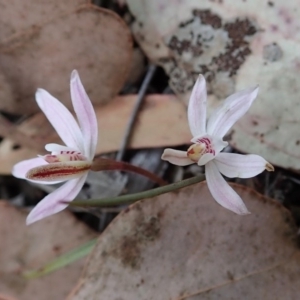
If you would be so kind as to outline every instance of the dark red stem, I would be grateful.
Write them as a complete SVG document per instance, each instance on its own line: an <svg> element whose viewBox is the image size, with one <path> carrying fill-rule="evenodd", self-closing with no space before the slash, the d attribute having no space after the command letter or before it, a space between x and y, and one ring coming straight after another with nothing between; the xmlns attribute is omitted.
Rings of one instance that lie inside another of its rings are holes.
<svg viewBox="0 0 300 300"><path fill-rule="evenodd" d="M161 186L167 185L168 183L158 176L153 173L146 170L137 166L132 165L128 163L120 161L116 161L112 159L102 158L96 158L93 162L91 169L93 171L114 170L126 171L135 173L146 177Z"/></svg>

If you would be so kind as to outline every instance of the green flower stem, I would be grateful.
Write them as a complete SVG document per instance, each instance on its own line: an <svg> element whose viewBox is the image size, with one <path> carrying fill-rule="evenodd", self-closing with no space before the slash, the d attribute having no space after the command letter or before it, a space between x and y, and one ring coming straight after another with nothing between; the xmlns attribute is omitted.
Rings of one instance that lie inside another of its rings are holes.
<svg viewBox="0 0 300 300"><path fill-rule="evenodd" d="M118 197L98 199L80 200L74 201L70 203L71 206L90 207L106 207L122 205L126 204L130 204L142 199L154 197L159 195L177 190L182 188L205 180L205 175L200 175L195 177L194 177L181 181L161 187L160 187L142 192L138 193L119 196Z"/></svg>

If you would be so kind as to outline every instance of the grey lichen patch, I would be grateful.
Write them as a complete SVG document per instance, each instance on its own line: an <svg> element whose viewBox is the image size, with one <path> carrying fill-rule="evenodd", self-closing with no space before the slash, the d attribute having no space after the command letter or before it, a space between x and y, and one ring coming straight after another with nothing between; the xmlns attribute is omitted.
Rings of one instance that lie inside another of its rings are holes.
<svg viewBox="0 0 300 300"><path fill-rule="evenodd" d="M268 61L273 62L279 61L282 58L283 54L283 53L280 47L276 42L269 44L264 46L263 51L263 58Z"/></svg>
<svg viewBox="0 0 300 300"><path fill-rule="evenodd" d="M194 10L193 13L194 16L199 17L202 23L205 24L210 25L215 29L221 28L222 26L222 19L217 15L210 12L212 11L208 10Z"/></svg>
<svg viewBox="0 0 300 300"><path fill-rule="evenodd" d="M121 263L126 267L133 269L139 269L142 261L142 251L145 246L150 246L150 242L154 242L158 237L159 239L161 226L160 221L160 215L147 216L143 216L141 211L140 214L136 219L133 226L132 230L120 238L118 242L114 244L114 248L111 252L111 255L121 260Z"/></svg>
<svg viewBox="0 0 300 300"><path fill-rule="evenodd" d="M219 99L223 99L229 95L234 93L235 89L234 82L232 78L232 77L229 76L228 72L218 72L220 73L216 73L213 81L212 82L211 87L214 93Z"/></svg>
<svg viewBox="0 0 300 300"><path fill-rule="evenodd" d="M246 59L251 53L250 44L252 38L258 32L258 28L254 22L247 18L238 18L226 22L218 15L208 10L194 10L192 19L180 24L178 30L164 39L174 58L167 60L169 64L166 71L170 74L171 79L170 83L177 93L184 93L190 90L191 86L190 82L194 82L199 73L203 73L208 82L213 83L209 86L214 94L214 86L218 87L219 83L214 83L219 73L226 74L228 77L233 78ZM228 81L229 86L224 89L232 92L233 79ZM221 93L222 98L225 93Z"/></svg>
<svg viewBox="0 0 300 300"><path fill-rule="evenodd" d="M181 61L187 69L190 69L194 71L202 71L202 65L206 66L208 62L212 62L213 58L217 56L221 53L225 53L228 39L228 33L221 28L214 28L212 25L203 23L199 15L195 15L194 19L186 25L181 24L181 26L177 32L169 38L167 42L168 46L172 51L177 61ZM204 19L207 20L208 16Z"/></svg>

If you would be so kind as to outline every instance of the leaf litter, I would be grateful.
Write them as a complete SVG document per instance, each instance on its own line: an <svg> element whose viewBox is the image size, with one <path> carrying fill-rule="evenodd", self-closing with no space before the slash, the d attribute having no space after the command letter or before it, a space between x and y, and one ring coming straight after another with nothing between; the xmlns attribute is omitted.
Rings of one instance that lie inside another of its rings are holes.
<svg viewBox="0 0 300 300"><path fill-rule="evenodd" d="M95 104L104 103L108 101L119 92L123 85L130 67L132 48L131 34L124 22L115 14L107 10L88 4L78 6L74 0L63 12L57 9L52 18L38 20L33 24L29 25L25 23L15 29L12 36L10 31L2 40L0 50L1 56L0 61L1 71L4 72L6 81L11 87L12 95L2 98L0 108L5 111L13 113L30 113L37 112L39 108L35 104L33 96L37 88L41 87L52 92L55 96L69 106L69 93L68 83L65 79L69 76L70 70L77 69L84 79L84 84ZM30 7L38 15L38 10L42 10L41 17L48 11L41 3ZM9 26L15 25L7 21Z"/></svg>
<svg viewBox="0 0 300 300"><path fill-rule="evenodd" d="M235 149L260 154L277 165L298 171L297 144L297 81L297 58L295 50L298 46L296 12L293 8L297 1L288 0L283 6L277 1L268 2L261 10L250 13L256 4L209 1L200 4L192 1L172 1L173 5L164 1L139 2L127 0L133 18L123 4L119 7L111 2L108 7L118 12L131 27L136 40L148 59L164 68L158 68L147 93L171 92L164 79L169 75L171 88L178 95L148 95L133 128L131 141L123 158L158 172L171 181L203 172L201 168L166 167L159 159L160 147L172 146L185 151L191 137L187 124L185 107L178 98L186 102L195 77L201 71L210 82L209 106L211 110L229 93L259 83L261 87L259 102L234 129L228 138ZM248 290L248 299L256 298L261 293L280 295L285 292L292 300L298 283L296 274L299 264L296 228L288 212L281 206L247 188L234 186L252 211L249 219L239 219L222 210L211 200L203 184L131 205L117 217L99 238L98 245L90 258L85 273L68 298L75 299L88 295L89 299L108 294L125 299L170 299L226 299L240 297ZM67 75L77 62L89 95L95 103L108 103L104 106L97 106L97 115L101 132L97 155L118 150L137 95L125 95L114 97L125 83L122 93L137 92L145 70L142 57L130 59L132 50L129 30L119 17L107 10L95 8L83 1L65 1L53 7L44 5L40 14L34 13L42 7L33 1L35 9L29 9L28 19L14 18L15 23L5 28L0 42L5 70L0 75L2 110L19 114L35 112L37 108L30 104L36 87L42 87L51 91L68 105ZM44 152L40 147L50 135L53 142L59 142L52 129L40 113L17 125L1 120L0 135L6 137L0 144L0 173L9 174L13 163ZM274 175L263 174L248 180L236 180L276 199L290 209L299 225L299 179L297 174L278 168ZM151 187L152 183L137 176L104 172L91 177L81 194L81 198L134 192ZM1 176L0 195L21 206L31 206L42 197L40 190L15 180ZM124 207L105 209L73 210L80 219L101 232ZM206 47L214 44L209 42L210 26L217 39L219 51L224 54L223 59L209 61L217 49L202 53L197 45L197 34L203 34L202 42ZM52 53L55 61L52 67L46 47L70 29L69 41ZM74 20L88 24L79 30L69 27ZM0 19L9 24L16 11L12 10ZM277 13L282 24L276 29L272 23ZM18 65L31 67L19 74L14 73ZM230 55L236 51L242 60L237 64ZM72 46L81 42L85 47L73 52ZM19 3L17 7L21 16L27 4ZM239 20L239 35L230 29ZM53 257L34 265L38 268L50 262ZM68 24L62 33L56 33L63 23ZM104 35L111 43L98 42ZM33 76L32 65L41 68ZM69 290L74 286L80 274L76 273L75 279ZM105 32L99 28L112 28L113 32ZM117 49L116 56L111 55L111 49ZM0 297L12 297L1 291ZM45 300L54 298L45 294ZM158 214L163 207L165 214ZM34 36L38 32L45 37ZM28 57L28 49L34 56ZM92 45L99 43L95 50Z"/></svg>
<svg viewBox="0 0 300 300"><path fill-rule="evenodd" d="M66 295L68 291L75 283L82 270L84 261L80 260L69 266L45 277L32 280L24 278L23 273L39 267L58 256L67 251L77 247L95 237L96 233L77 220L68 212L64 212L53 217L47 220L41 221L38 226L24 226L27 213L23 210L15 208L4 201L0 202L0 236L1 240L0 251L0 270L1 278L0 287L1 293L24 300L28 299L63 299ZM49 286L56 287L50 289Z"/></svg>
<svg viewBox="0 0 300 300"><path fill-rule="evenodd" d="M299 282L298 270L300 262L299 248L297 242L297 229L289 212L276 202L242 186L234 185L235 190L240 194L252 214L246 217L241 217L223 209L214 202L204 182L181 190L175 193L170 193L144 200L132 205L118 216L100 237L89 259L86 270L77 287L72 292L68 299L96 299L95 296L108 299L177 299L234 299L242 297L246 299L274 299L274 294L279 298L295 299L298 292L296 288Z"/></svg>

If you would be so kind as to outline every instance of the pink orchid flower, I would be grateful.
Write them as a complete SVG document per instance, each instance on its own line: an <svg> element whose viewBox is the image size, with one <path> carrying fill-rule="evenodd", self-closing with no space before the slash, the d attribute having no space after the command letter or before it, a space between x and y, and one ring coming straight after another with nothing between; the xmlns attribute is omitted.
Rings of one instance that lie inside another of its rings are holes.
<svg viewBox="0 0 300 300"><path fill-rule="evenodd" d="M64 209L68 205L60 201L71 201L75 198L82 188L87 177L88 171L90 170L95 153L98 137L98 128L96 116L91 102L83 86L76 70L74 70L71 75L70 88L73 107L77 117L78 123L68 109L59 101L43 89L38 89L36 93L36 99L37 103L59 135L66 146L55 144L46 144L45 149L52 153L46 155L20 162L13 167L12 174L16 177L43 184L52 184L67 181L63 185L42 199L34 209L30 212L25 223L29 224L56 213Z"/></svg>
<svg viewBox="0 0 300 300"><path fill-rule="evenodd" d="M244 155L229 153L220 153L228 144L223 138L229 129L233 126L235 122L245 114L258 94L258 87L243 90L228 97L222 105L212 113L212 114L206 123L206 102L207 98L206 85L204 77L200 75L192 91L188 107L188 116L189 126L194 139L190 140L193 144L186 152L166 148L161 158L176 165L184 166L196 163L200 166L205 165L206 180L210 191L215 200L224 207L238 214L243 215L250 214L239 195L231 188L221 175L222 174L230 178L238 177L241 178L248 178L253 177L265 170L274 171L274 167L261 157L257 155Z"/></svg>

